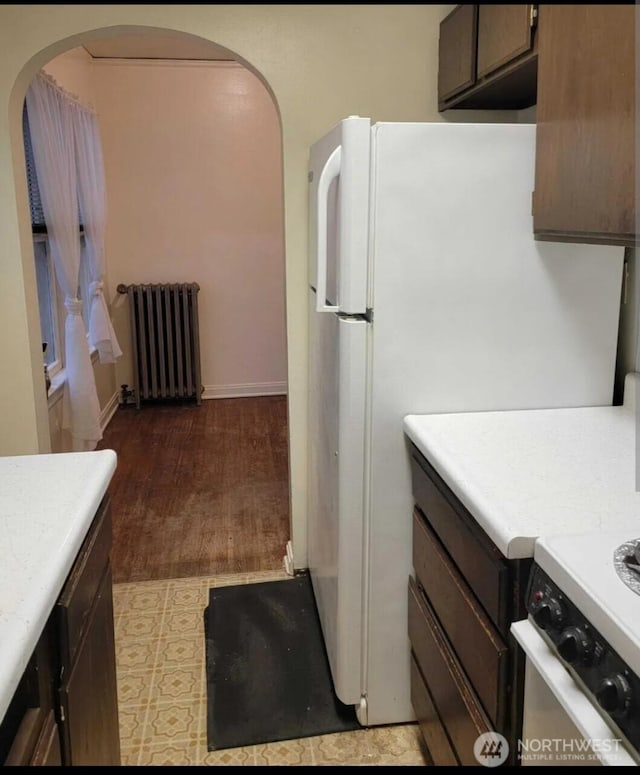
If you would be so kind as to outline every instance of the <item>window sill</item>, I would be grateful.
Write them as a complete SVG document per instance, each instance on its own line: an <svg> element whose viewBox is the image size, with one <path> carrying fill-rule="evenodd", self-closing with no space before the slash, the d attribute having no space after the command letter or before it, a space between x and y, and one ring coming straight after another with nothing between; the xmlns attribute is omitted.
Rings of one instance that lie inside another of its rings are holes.
<svg viewBox="0 0 640 775"><path fill-rule="evenodd" d="M64 386L66 382L66 373L65 369L60 369L51 379L51 384L47 394L48 406L49 410L62 399Z"/></svg>
<svg viewBox="0 0 640 775"><path fill-rule="evenodd" d="M50 410L54 406L62 399L64 387L66 380L66 370L63 368L51 377L51 384L47 393L48 409ZM93 366L99 361L98 350L92 350L90 358Z"/></svg>

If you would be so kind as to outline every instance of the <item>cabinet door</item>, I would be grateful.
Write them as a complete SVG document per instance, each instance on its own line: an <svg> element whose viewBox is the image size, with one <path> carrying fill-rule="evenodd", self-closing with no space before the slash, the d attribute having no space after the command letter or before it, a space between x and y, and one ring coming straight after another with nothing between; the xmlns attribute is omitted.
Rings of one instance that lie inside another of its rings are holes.
<svg viewBox="0 0 640 775"><path fill-rule="evenodd" d="M534 205L534 232L537 237L555 240L632 245L636 244L635 195L635 88L634 71L635 5L560 5L544 4L539 7L541 35L539 43L536 159Z"/></svg>
<svg viewBox="0 0 640 775"><path fill-rule="evenodd" d="M58 766L62 764L58 728L53 710L51 710L46 718L41 735L32 758L31 766Z"/></svg>
<svg viewBox="0 0 640 775"><path fill-rule="evenodd" d="M440 103L474 84L476 77L476 44L477 22L477 5L459 5L440 23L439 42L438 98Z"/></svg>
<svg viewBox="0 0 640 775"><path fill-rule="evenodd" d="M531 4L513 5L488 5L480 4L478 8L477 63L477 78L479 79L490 74L502 66L512 61L522 54L531 50L533 39L532 29L533 21Z"/></svg>
<svg viewBox="0 0 640 775"><path fill-rule="evenodd" d="M61 663L65 670L70 670L96 596L98 586L108 563L112 540L111 512L109 498L105 496L98 510L56 604L56 614L58 618L59 645Z"/></svg>
<svg viewBox="0 0 640 775"><path fill-rule="evenodd" d="M102 578L84 635L78 649L73 667L69 675L63 676L60 691L60 700L62 723L63 756L65 765L120 765L120 755L113 613L111 568L109 564Z"/></svg>

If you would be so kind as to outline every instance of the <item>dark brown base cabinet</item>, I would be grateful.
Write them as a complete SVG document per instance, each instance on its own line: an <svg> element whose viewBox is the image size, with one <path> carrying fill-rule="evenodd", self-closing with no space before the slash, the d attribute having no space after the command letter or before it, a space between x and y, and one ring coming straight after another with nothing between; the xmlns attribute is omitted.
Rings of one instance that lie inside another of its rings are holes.
<svg viewBox="0 0 640 775"><path fill-rule="evenodd" d="M75 766L120 764L120 747L117 696L112 587L110 556L112 535L110 505L105 496L48 621L21 683L0 727L0 761L5 765L54 765Z"/></svg>
<svg viewBox="0 0 640 775"><path fill-rule="evenodd" d="M494 731L504 736L509 744L508 766L518 764L518 741L521 737L525 657L509 631L510 623L526 617L524 601L531 560L507 560L501 553L416 447L410 443L413 489L415 508L413 518L413 562L415 575L408 580L408 629L412 652L411 671L411 693L413 706L430 756L435 765L480 765L474 754L474 743L481 734Z"/></svg>

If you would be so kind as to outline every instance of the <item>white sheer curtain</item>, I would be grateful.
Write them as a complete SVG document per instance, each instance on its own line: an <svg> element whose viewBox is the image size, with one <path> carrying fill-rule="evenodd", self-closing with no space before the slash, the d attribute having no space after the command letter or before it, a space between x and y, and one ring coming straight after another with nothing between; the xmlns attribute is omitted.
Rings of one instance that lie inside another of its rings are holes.
<svg viewBox="0 0 640 775"><path fill-rule="evenodd" d="M73 116L77 169L78 195L81 216L85 234L85 247L84 258L87 262L88 275L90 280L89 337L90 346L98 351L101 363L114 363L122 354L110 317L104 295L104 238L106 218L106 204L103 159L97 117L79 105L74 105Z"/></svg>
<svg viewBox="0 0 640 775"><path fill-rule="evenodd" d="M57 87L44 74L38 73L27 91L26 100L33 153L50 248L54 263L56 278L65 296L65 367L66 373L64 426L70 429L75 450L93 450L102 435L100 425L100 410L86 332L82 316L82 303L78 296L80 261L80 246L74 132L70 103Z"/></svg>

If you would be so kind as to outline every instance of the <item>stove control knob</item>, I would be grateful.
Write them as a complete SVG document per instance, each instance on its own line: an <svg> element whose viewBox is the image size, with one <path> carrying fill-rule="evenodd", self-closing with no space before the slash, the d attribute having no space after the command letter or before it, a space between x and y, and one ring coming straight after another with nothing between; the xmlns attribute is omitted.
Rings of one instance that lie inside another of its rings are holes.
<svg viewBox="0 0 640 775"><path fill-rule="evenodd" d="M534 609L532 613L533 618L536 624L543 630L554 629L559 629L565 621L565 613L563 605L556 598L547 598L539 603Z"/></svg>
<svg viewBox="0 0 640 775"><path fill-rule="evenodd" d="M579 664L587 666L592 663L594 654L594 645L592 640L588 634L580 627L571 627L564 630L561 635L557 645L558 651L563 659L570 664Z"/></svg>
<svg viewBox="0 0 640 775"><path fill-rule="evenodd" d="M631 686L623 674L614 674L602 680L596 688L596 697L601 707L609 713L617 715L624 715L629 708L631 703Z"/></svg>

